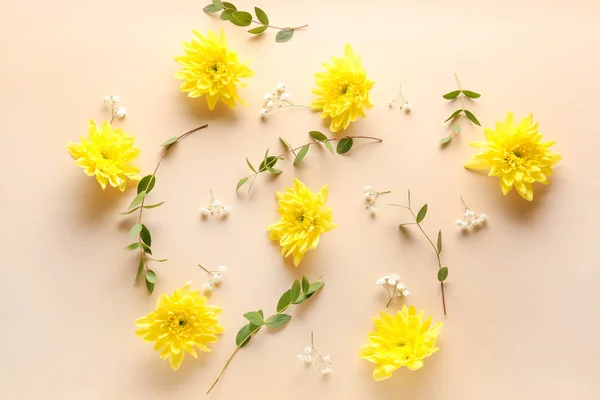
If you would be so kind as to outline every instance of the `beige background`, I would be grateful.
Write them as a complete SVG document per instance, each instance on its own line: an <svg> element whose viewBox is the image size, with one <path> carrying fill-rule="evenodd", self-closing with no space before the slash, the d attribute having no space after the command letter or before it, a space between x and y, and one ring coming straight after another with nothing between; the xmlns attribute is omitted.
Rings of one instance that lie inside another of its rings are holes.
<svg viewBox="0 0 600 400"><path fill-rule="evenodd" d="M207 0L2 1L0 12L2 143L4 150L0 162L2 189L0 324L0 394L5 399L157 399L202 397L231 352L244 312L260 308L271 311L283 290L303 273L316 280L322 274L327 284L320 296L293 311L291 324L278 332L263 332L237 356L211 396L216 399L253 398L322 399L594 399L598 397L599 320L597 238L599 180L597 126L600 60L600 6L597 1L317 1L238 1L240 7L262 6L274 24L310 24L287 44L275 44L273 31L254 39L241 29L207 16L201 11ZM258 116L264 94L283 81L296 101L306 104L312 99L313 74L333 55L341 55L346 41L353 45L376 84L372 92L375 107L347 133L381 136L384 144L359 144L346 158L311 150L304 166L295 168L286 160L280 178L259 177L251 196L234 194L235 182L247 173L244 156L258 162L267 147L279 151L278 135L300 146L312 128L328 132L317 114L302 110L284 110L261 122ZM148 173L158 160L160 142L206 122L210 127L179 145L161 167L151 199L167 201L163 207L147 212L145 220L153 232L155 254L170 261L155 268L160 278L153 296L134 283L136 256L123 250L132 218L120 217L135 192L104 191L72 163L65 143L87 134L87 119L106 119L102 95L119 93L130 114L117 124L136 136L142 170ZM484 126L491 126L511 109L520 118L532 111L546 138L558 141L554 149L564 155L550 187L535 187L535 201L529 204L514 194L503 197L497 180L466 171L461 166L475 151L467 143L482 137L481 129L463 122L463 134L442 152L436 144L449 128L442 122L455 108L440 97L455 88L453 72L458 72L465 87L484 94L472 107ZM187 357L177 374L133 333L135 319L153 309L158 293L171 291L191 279L197 288L207 279L197 264L213 267L224 263L230 270L210 301L225 308L221 320L227 330L211 354L195 361ZM372 365L356 356L386 298L374 280L397 271L414 294L407 301L445 323L437 354L418 372L398 371L391 380L372 382ZM173 76L178 66L173 60L193 30L225 29L231 46L257 73L240 93L250 104L232 111L222 105L208 113L205 100L187 100ZM280 257L279 248L268 240L266 226L277 219L274 192L290 185L296 175L314 190L328 182L335 221L339 224L296 270ZM430 203L425 227L433 236L439 227L445 234L444 262L451 268L447 288L448 317L442 317L434 254L417 231L402 236L396 224L408 221L405 211L384 206L385 202L403 202L409 186L415 203ZM307 343L313 329L318 350L333 357L333 372L326 380L295 358ZM462 215L461 194L474 209L489 214L488 228L462 235L453 221ZM199 220L199 209L208 202L210 187L233 210L229 220ZM382 202L375 220L364 211L363 185L395 192ZM386 106L401 82L414 111L409 115Z"/></svg>

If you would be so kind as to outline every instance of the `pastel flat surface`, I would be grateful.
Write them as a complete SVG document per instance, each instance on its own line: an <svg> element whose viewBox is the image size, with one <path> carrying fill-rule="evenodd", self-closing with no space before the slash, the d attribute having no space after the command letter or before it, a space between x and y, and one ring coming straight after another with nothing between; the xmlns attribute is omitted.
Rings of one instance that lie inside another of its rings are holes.
<svg viewBox="0 0 600 400"><path fill-rule="evenodd" d="M600 390L598 375L600 313L597 232L600 185L598 117L600 25L600 4L596 1L357 1L237 1L249 11L256 4L266 11L274 25L311 25L285 44L275 44L275 30L253 39L245 30L202 13L209 0L89 1L58 0L50 2L2 2L0 17L0 107L2 111L1 222L0 340L3 344L0 371L1 397L19 399L145 399L202 398L234 348L235 333L244 323L242 313L261 308L270 313L291 281L305 273L312 281L322 275L327 285L319 295L292 311L293 321L279 332L261 332L234 360L210 397L217 399L416 399L421 400L596 399ZM372 95L375 107L346 133L383 137L383 144L358 142L346 157L312 149L301 166L282 161L283 174L275 179L261 175L249 197L243 189L237 197L234 184L248 172L244 157L258 163L267 149L280 151L279 135L298 146L309 141L307 131L316 129L331 135L317 113L301 109L276 111L263 123L259 117L263 96L284 81L295 102L309 104L314 75L332 55L342 55L345 43L351 43L375 83ZM156 256L170 260L154 267L159 278L154 296L133 282L137 267L136 255L123 251L133 218L120 216L136 191L103 190L70 160L65 144L87 134L87 119L103 120L108 114L101 100L104 94L120 94L129 116L115 124L134 136L142 152L137 164L148 174L158 161L160 142L207 122L210 126L176 146L160 168L151 198L166 204L145 214ZM463 163L476 152L467 142L483 139L482 128L463 122L461 135L442 151L437 144L450 128L442 122L457 106L442 99L442 94L456 89L453 73L457 72L466 88L483 94L471 107L484 127L492 127L512 109L518 119L533 111L546 140L557 140L553 150L563 155L549 187L536 186L533 204L514 194L503 196L497 179L464 170ZM159 292L169 292L190 280L198 289L207 276L196 265L225 265L230 269L210 300L224 309L220 319L226 330L210 355L186 359L177 373L134 333L134 320L153 309ZM373 365L356 356L386 298L375 279L398 272L413 294L406 300L444 324L437 353L418 371L399 370L387 382L372 381ZM232 110L220 104L210 113L204 99L188 100L173 76L179 65L172 58L182 53L182 42L190 40L192 28L203 31L225 28L229 43L256 73L239 92L249 105ZM298 270L280 256L280 248L268 239L267 226L277 220L275 193L291 185L296 175L315 191L327 183L337 229L323 235L317 250L308 253ZM415 204L429 203L429 212L423 224L428 233L444 232L444 262L451 269L445 290L449 316L443 317L434 253L417 230L402 235L397 225L410 220L405 210L385 206L386 202L402 203L409 187ZM325 379L295 357L308 343L313 329L318 350L331 356L333 372ZM453 222L462 215L461 194L473 208L490 216L487 228L462 235ZM233 210L228 220L200 219L199 210L210 201L209 188ZM380 200L376 219L364 210L363 187L394 191ZM400 85L414 109L409 115L386 106Z"/></svg>

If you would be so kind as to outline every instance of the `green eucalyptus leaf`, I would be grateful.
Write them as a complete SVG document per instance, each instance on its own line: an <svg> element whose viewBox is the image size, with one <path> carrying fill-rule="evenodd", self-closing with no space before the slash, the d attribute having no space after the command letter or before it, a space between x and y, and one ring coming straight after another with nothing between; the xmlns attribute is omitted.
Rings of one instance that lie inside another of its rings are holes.
<svg viewBox="0 0 600 400"><path fill-rule="evenodd" d="M293 284L290 290L290 298L292 302L296 300L298 300L297 299L301 292L301 285L298 279L296 279L293 283Z"/></svg>
<svg viewBox="0 0 600 400"><path fill-rule="evenodd" d="M236 192L238 191L240 187L244 185L244 184L247 180L249 178L245 177L241 179L240 179L237 184L236 188Z"/></svg>
<svg viewBox="0 0 600 400"><path fill-rule="evenodd" d="M459 109L452 113L444 122L446 122L454 118L460 114L460 113L464 111L463 109Z"/></svg>
<svg viewBox="0 0 600 400"><path fill-rule="evenodd" d="M292 149L293 151L293 146L286 140L281 137L279 137L280 140L283 144L286 149L291 151Z"/></svg>
<svg viewBox="0 0 600 400"><path fill-rule="evenodd" d="M264 25L269 25L269 21L268 17L265 12L261 9L257 7L255 7L255 13L259 21Z"/></svg>
<svg viewBox="0 0 600 400"><path fill-rule="evenodd" d="M463 90L462 93L466 96L472 99L473 99L481 97L481 94L471 91L467 90Z"/></svg>
<svg viewBox="0 0 600 400"><path fill-rule="evenodd" d="M179 137L175 136L162 143L161 146L168 146L174 144L176 141L177 143L178 138Z"/></svg>
<svg viewBox="0 0 600 400"><path fill-rule="evenodd" d="M145 279L149 282L154 283L156 283L157 278L155 272L152 270L147 270L145 275Z"/></svg>
<svg viewBox="0 0 600 400"><path fill-rule="evenodd" d="M438 270L438 279L440 282L444 282L447 279L448 275L448 269L447 267L443 267Z"/></svg>
<svg viewBox="0 0 600 400"><path fill-rule="evenodd" d="M143 200L146 195L146 191L143 191L142 189L142 191L138 193L132 202L129 207L130 209L139 205Z"/></svg>
<svg viewBox="0 0 600 400"><path fill-rule="evenodd" d="M251 170L255 173L257 172L253 165L251 163L248 159L246 156L246 158L247 164Z"/></svg>
<svg viewBox="0 0 600 400"><path fill-rule="evenodd" d="M309 134L312 137L316 140L319 141L326 141L328 140L326 136L322 133L318 131L310 131Z"/></svg>
<svg viewBox="0 0 600 400"><path fill-rule="evenodd" d="M222 8L223 8L223 4L221 0L212 0L213 5L215 5L215 7Z"/></svg>
<svg viewBox="0 0 600 400"><path fill-rule="evenodd" d="M309 150L310 145L306 145L302 147L296 156L293 163L296 164L297 164L302 161L303 158L305 157Z"/></svg>
<svg viewBox="0 0 600 400"><path fill-rule="evenodd" d="M254 34L260 34L267 30L268 26L260 26L252 29L248 30L249 33Z"/></svg>
<svg viewBox="0 0 600 400"><path fill-rule="evenodd" d="M437 238L437 247L438 255L441 254L442 250L442 232L443 231L439 230Z"/></svg>
<svg viewBox="0 0 600 400"><path fill-rule="evenodd" d="M203 10L206 13L215 13L221 10L223 8L220 8L214 5L215 4L211 4L204 7Z"/></svg>
<svg viewBox="0 0 600 400"><path fill-rule="evenodd" d="M245 313L243 316L251 323L257 326L261 326L265 323L263 317L259 312L253 311L251 312Z"/></svg>
<svg viewBox="0 0 600 400"><path fill-rule="evenodd" d="M444 94L443 97L444 99L451 100L456 98L460 95L461 91L462 90L457 90Z"/></svg>
<svg viewBox="0 0 600 400"><path fill-rule="evenodd" d="M142 241L141 246L141 247L145 253L153 255L152 254L152 252L150 247L144 243Z"/></svg>
<svg viewBox="0 0 600 400"><path fill-rule="evenodd" d="M129 236L132 238L138 237L142 229L143 225L139 223L137 224L136 224L131 228L129 232Z"/></svg>
<svg viewBox="0 0 600 400"><path fill-rule="evenodd" d="M146 226L142 224L140 235L140 239L141 238L143 243L145 243L149 248L151 245L151 236L150 232Z"/></svg>
<svg viewBox="0 0 600 400"><path fill-rule="evenodd" d="M136 281L142 273L144 269L145 265L144 258L140 258L138 270L136 276Z"/></svg>
<svg viewBox="0 0 600 400"><path fill-rule="evenodd" d="M277 312L281 312L282 311L292 302L291 297L291 290L287 290L280 298L277 305Z"/></svg>
<svg viewBox="0 0 600 400"><path fill-rule="evenodd" d="M472 112L468 110L464 110L465 113L469 120L470 120L475 124L479 126L481 126L481 124L480 123Z"/></svg>
<svg viewBox="0 0 600 400"><path fill-rule="evenodd" d="M220 19L224 21L231 21L233 17L232 16L232 15L234 11L235 10L227 9L223 11L220 16Z"/></svg>
<svg viewBox="0 0 600 400"><path fill-rule="evenodd" d="M344 154L346 153L352 148L353 144L353 139L349 137L347 137L342 139L338 142L336 150L338 154Z"/></svg>
<svg viewBox="0 0 600 400"><path fill-rule="evenodd" d="M294 34L294 30L290 28L286 28L279 31L276 36L276 42L281 43L289 41L293 36Z"/></svg>
<svg viewBox="0 0 600 400"><path fill-rule="evenodd" d="M461 133L461 129L460 125L456 124L454 124L452 128L452 129L454 133L459 134Z"/></svg>
<svg viewBox="0 0 600 400"><path fill-rule="evenodd" d="M154 290L155 284L155 283L150 282L147 280L145 280L146 287L149 293L152 294Z"/></svg>
<svg viewBox="0 0 600 400"><path fill-rule="evenodd" d="M334 151L332 146L330 142L327 139L323 141L323 143L327 149L331 154L334 154Z"/></svg>
<svg viewBox="0 0 600 400"><path fill-rule="evenodd" d="M307 277L305 276L302 277L302 281L301 288L303 293L309 292L308 291L310 287L310 283Z"/></svg>
<svg viewBox="0 0 600 400"><path fill-rule="evenodd" d="M447 144L452 140L452 136L449 136L442 138L439 143L442 145L446 145Z"/></svg>
<svg viewBox="0 0 600 400"><path fill-rule="evenodd" d="M137 187L137 191L138 195L141 191L146 191L146 194L150 193L153 188L154 188L156 181L155 176L153 175L147 175L140 180Z"/></svg>
<svg viewBox="0 0 600 400"><path fill-rule="evenodd" d="M261 163L259 166L259 172L263 172L268 169L267 167L271 168L277 164L278 158L275 156L267 156Z"/></svg>
<svg viewBox="0 0 600 400"><path fill-rule="evenodd" d="M139 242L135 242L123 248L125 250L134 250L140 247L140 243Z"/></svg>
<svg viewBox="0 0 600 400"><path fill-rule="evenodd" d="M422 222L425 217L426 216L428 207L426 203L419 211L416 218L417 223L418 223Z"/></svg>
<svg viewBox="0 0 600 400"><path fill-rule="evenodd" d="M140 208L142 207L140 206L138 206L125 212L121 212L120 215L126 215L130 214L134 212Z"/></svg>
<svg viewBox="0 0 600 400"><path fill-rule="evenodd" d="M269 173L276 174L281 174L283 171L279 169L273 168L267 165L266 168Z"/></svg>
<svg viewBox="0 0 600 400"><path fill-rule="evenodd" d="M232 14L231 22L239 26L249 26L252 22L252 16L250 13L243 11L234 11Z"/></svg>
<svg viewBox="0 0 600 400"><path fill-rule="evenodd" d="M164 205L164 201L162 201L162 202L150 205L144 205L143 208L148 209L150 209L158 207L162 205L163 203Z"/></svg>
<svg viewBox="0 0 600 400"><path fill-rule="evenodd" d="M311 295L319 290L324 286L324 282L315 282L310 285L309 289L306 293L306 295Z"/></svg>
<svg viewBox="0 0 600 400"><path fill-rule="evenodd" d="M302 303L308 299L313 296L314 293L313 293L309 295L305 295L307 294L303 293L299 295L298 299L297 299L292 303L296 305L297 305Z"/></svg>
<svg viewBox="0 0 600 400"><path fill-rule="evenodd" d="M248 344L251 337L250 332L250 326L248 325L244 325L238 332L236 336L236 345L239 347L243 347L247 345Z"/></svg>
<svg viewBox="0 0 600 400"><path fill-rule="evenodd" d="M237 11L237 10L236 6L229 2L222 2L223 6L226 10L230 10Z"/></svg>
<svg viewBox="0 0 600 400"><path fill-rule="evenodd" d="M278 328L286 324L290 321L292 317L290 315L284 314L277 314L267 320L266 322L267 326L271 327L272 328Z"/></svg>

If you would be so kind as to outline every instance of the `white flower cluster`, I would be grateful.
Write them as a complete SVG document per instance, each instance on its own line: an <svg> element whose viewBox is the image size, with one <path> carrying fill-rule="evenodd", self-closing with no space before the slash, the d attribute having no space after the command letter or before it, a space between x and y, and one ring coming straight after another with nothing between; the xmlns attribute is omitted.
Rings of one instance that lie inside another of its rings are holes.
<svg viewBox="0 0 600 400"><path fill-rule="evenodd" d="M457 226L464 230L468 229L471 225L475 227L479 227L484 224L487 220L487 215L483 213L477 214L472 209L466 208L463 219L457 219L456 222Z"/></svg>
<svg viewBox="0 0 600 400"><path fill-rule="evenodd" d="M206 217L209 215L215 215L213 214L221 215L222 218L226 217L230 212L230 207L223 205L219 199L215 199L213 198L208 206L201 209L201 213L202 217Z"/></svg>
<svg viewBox="0 0 600 400"><path fill-rule="evenodd" d="M125 117L127 112L126 108L118 105L122 98L118 95L104 95L104 102L111 108L112 118L113 121L116 117L120 119Z"/></svg>
<svg viewBox="0 0 600 400"><path fill-rule="evenodd" d="M322 356L313 348L315 347L307 346L304 350L303 354L298 354L297 358L308 364L310 364L323 374L329 374L331 371L331 362L329 356ZM314 358L312 354L314 349L316 355Z"/></svg>
<svg viewBox="0 0 600 400"><path fill-rule="evenodd" d="M402 87L400 87L400 91L398 93L388 104L389 108L393 108L394 105L398 96L400 96L402 100L402 104L400 105L400 109L405 111L406 113L410 112L412 108L411 104L407 101L405 99L402 94Z"/></svg>
<svg viewBox="0 0 600 400"><path fill-rule="evenodd" d="M379 278L376 282L377 285L382 286L388 290L392 288L391 296L392 298L403 297L410 295L410 291L407 289L406 285L400 282L400 276L396 274L391 274L390 276L386 276Z"/></svg>
<svg viewBox="0 0 600 400"><path fill-rule="evenodd" d="M374 191L371 186L368 185L364 187L364 195L365 199L368 204L366 207L367 211L372 215L376 215L377 211L377 209L375 203L378 197L381 195L390 193L390 191L380 192Z"/></svg>
<svg viewBox="0 0 600 400"><path fill-rule="evenodd" d="M227 267L223 266L217 267L217 271L210 271L205 269L204 267L200 266L203 269L208 273L209 277L209 282L204 284L201 289L205 292L211 292L218 284L222 282L223 277L223 273L227 272Z"/></svg>
<svg viewBox="0 0 600 400"><path fill-rule="evenodd" d="M286 107L293 107L294 105L290 100L290 94L286 92L286 88L285 84L278 84L275 92L270 94L266 94L264 99L263 106L260 113L261 117L265 118L269 111L279 108Z"/></svg>

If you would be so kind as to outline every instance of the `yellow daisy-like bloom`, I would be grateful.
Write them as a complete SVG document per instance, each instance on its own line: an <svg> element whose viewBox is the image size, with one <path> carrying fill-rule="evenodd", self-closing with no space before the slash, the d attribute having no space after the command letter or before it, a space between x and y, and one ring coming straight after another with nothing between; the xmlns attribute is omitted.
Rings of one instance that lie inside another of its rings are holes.
<svg viewBox="0 0 600 400"><path fill-rule="evenodd" d="M222 333L224 329L218 324L217 315L222 311L219 307L207 305L207 298L198 291L190 291L190 281L180 289L176 289L170 297L162 293L157 302L156 309L147 315L136 320L135 324L137 328L135 334L140 337L146 342L155 342L154 351L160 351L160 359L169 359L172 370L178 370L184 358L185 351L189 353L192 357L197 358L197 354L194 347L205 352L211 351L207 344L216 342L219 338L215 335Z"/></svg>
<svg viewBox="0 0 600 400"><path fill-rule="evenodd" d="M139 156L139 149L133 147L134 137L124 133L120 128L114 129L108 121L103 122L102 127L98 127L94 121L89 120L89 134L87 139L81 137L81 143L69 142L67 148L77 165L84 168L86 175L95 176L103 190L109 184L113 187L118 187L122 191L126 189L127 179L136 180L140 179L138 168L130 163Z"/></svg>
<svg viewBox="0 0 600 400"><path fill-rule="evenodd" d="M270 239L278 241L282 248L282 255L286 257L293 253L294 266L298 266L306 252L317 247L320 235L338 226L332 222L332 209L325 205L328 195L328 185L323 186L319 193L314 193L299 180L295 179L293 188L286 188L285 193L276 192L279 205L278 211L281 217L280 221L269 226Z"/></svg>
<svg viewBox="0 0 600 400"><path fill-rule="evenodd" d="M343 57L332 57L332 63L323 63L327 71L315 74L317 87L312 92L320 97L312 102L311 107L315 110L322 110L321 118L331 117L330 130L334 132L347 128L351 122L356 121L359 115L366 118L365 111L373 106L369 93L375 82L367 76L359 55L355 54L351 46L347 43Z"/></svg>
<svg viewBox="0 0 600 400"><path fill-rule="evenodd" d="M390 378L394 371L404 366L411 370L419 370L423 365L423 360L439 350L436 346L436 341L442 326L442 321L430 328L431 316L423 322L424 312L416 313L415 307L407 308L406 304L394 316L381 311L380 318L374 318L375 332L369 333L369 342L360 349L359 357L367 360L377 365L373 373L374 380L378 381Z"/></svg>
<svg viewBox="0 0 600 400"><path fill-rule="evenodd" d="M175 77L184 81L180 86L180 90L188 93L188 97L195 98L206 95L209 109L213 110L218 100L235 109L236 100L245 105L244 101L237 93L238 88L246 85L240 83L240 78L246 78L251 76L255 73L248 68L247 64L240 63L237 54L227 48L225 35L222 29L219 37L215 32L209 30L205 37L197 31L193 30L195 38L190 42L184 42L184 55L175 57L176 61L184 67L176 73Z"/></svg>
<svg viewBox="0 0 600 400"><path fill-rule="evenodd" d="M508 194L514 186L522 197L529 201L533 200L533 183L538 182L544 184L549 184L548 177L553 174L552 167L562 159L559 154L553 153L548 149L556 142L552 141L541 142L542 136L538 131L538 123L533 123L533 118L531 114L515 125L512 111L509 112L503 124L498 122L495 132L489 129L485 129L485 133L487 142L472 142L471 146L486 150L475 156L464 165L470 169L489 170L488 176L496 176L500 178L500 184L504 195Z"/></svg>

